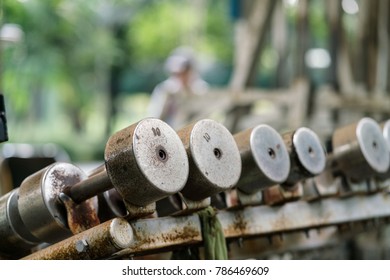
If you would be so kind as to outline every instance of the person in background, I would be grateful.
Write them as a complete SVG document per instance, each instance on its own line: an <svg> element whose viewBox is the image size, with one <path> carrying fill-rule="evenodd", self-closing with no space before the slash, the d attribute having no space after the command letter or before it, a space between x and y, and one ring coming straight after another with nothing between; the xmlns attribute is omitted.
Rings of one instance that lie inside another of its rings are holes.
<svg viewBox="0 0 390 280"><path fill-rule="evenodd" d="M148 116L158 118L166 122L175 129L182 127L190 120L195 113L194 108L191 108L191 99L204 95L208 90L209 86L199 75L196 68L196 64L193 51L189 48L185 47L179 47L173 51L166 61L165 66L166 70L169 74L169 77L164 81L158 84L152 93L148 111Z"/></svg>

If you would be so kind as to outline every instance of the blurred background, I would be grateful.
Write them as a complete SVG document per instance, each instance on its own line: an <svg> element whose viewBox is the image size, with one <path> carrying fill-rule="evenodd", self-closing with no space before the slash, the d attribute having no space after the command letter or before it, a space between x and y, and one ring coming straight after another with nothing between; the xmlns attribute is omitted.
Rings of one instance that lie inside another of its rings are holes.
<svg viewBox="0 0 390 280"><path fill-rule="evenodd" d="M1 5L1 64L0 87L5 97L10 141L17 143L55 143L63 147L74 161L102 160L105 143L110 134L146 116L150 95L156 85L168 77L163 65L171 51L181 45L191 46L196 54L197 67L201 76L210 86L207 104L215 104L209 108L200 105L198 117L211 117L226 124L233 132L260 122L267 123L280 130L305 125L311 127L321 135L328 135L340 123L356 121L359 116L374 114L378 121L389 116L389 3L385 0L362 1L354 0L330 1L308 0L253 1L249 0L212 1L166 0L97 0L93 1L69 0L42 1L34 0L2 0Z"/></svg>

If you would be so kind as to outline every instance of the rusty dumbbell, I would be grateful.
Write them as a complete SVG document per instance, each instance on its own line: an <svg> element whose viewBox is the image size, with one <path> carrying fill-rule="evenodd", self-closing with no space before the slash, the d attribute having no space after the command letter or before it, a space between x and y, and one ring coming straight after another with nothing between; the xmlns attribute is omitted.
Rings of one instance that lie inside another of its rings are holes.
<svg viewBox="0 0 390 280"><path fill-rule="evenodd" d="M189 168L187 155L178 135L174 130L161 120L148 118L143 120L116 133L110 137L106 145L105 154L105 166L100 169L100 171L82 182L72 187L68 192L71 198L77 202L82 201L89 197L113 188L117 190L125 202L135 206L143 207L167 196L176 193L182 189L187 181Z"/></svg>
<svg viewBox="0 0 390 280"><path fill-rule="evenodd" d="M179 194L182 196L173 196L158 202L158 215L163 216L168 215L180 211L193 211L205 207L210 204L209 198L228 190L235 186L240 177L241 171L241 161L239 151L232 135L225 126L213 120L207 119L203 119L188 125L181 129L177 132L185 148L189 161L189 178L186 184Z"/></svg>
<svg viewBox="0 0 390 280"><path fill-rule="evenodd" d="M68 163L55 163L31 175L24 180L19 188L15 189L0 199L0 252L17 254L42 242L53 243L68 237L72 234L67 225L67 220L65 211L58 198L60 194L66 186L75 184L86 178L85 173L77 167ZM89 201L93 204L94 200Z"/></svg>
<svg viewBox="0 0 390 280"><path fill-rule="evenodd" d="M23 249L37 243L45 242L52 243L70 236L72 233L67 226L67 215L62 203L64 195L75 204L80 204L92 199L96 203L96 195L107 190L114 188L118 191L128 207L132 209L144 208L162 198L180 191L187 181L189 168L186 152L180 139L174 130L165 123L157 119L145 119L114 134L107 142L105 153L105 166L98 172L89 178L76 166L66 163L56 163L26 178L18 189L1 199L0 212L4 213L0 219L0 252L17 247Z"/></svg>

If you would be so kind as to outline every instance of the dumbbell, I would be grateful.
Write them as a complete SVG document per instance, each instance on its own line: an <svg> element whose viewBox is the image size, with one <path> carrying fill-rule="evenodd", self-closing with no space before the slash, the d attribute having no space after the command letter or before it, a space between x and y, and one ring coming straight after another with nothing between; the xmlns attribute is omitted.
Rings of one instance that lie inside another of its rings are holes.
<svg viewBox="0 0 390 280"><path fill-rule="evenodd" d="M326 166L326 154L321 142L316 133L308 128L302 127L294 131L285 133L282 136L283 139L288 151L290 159L290 171L288 177L281 185L283 187L288 189L300 181L316 176L323 172Z"/></svg>
<svg viewBox="0 0 390 280"><path fill-rule="evenodd" d="M390 157L386 143L380 127L378 123L372 119L365 117L358 122L338 129L333 133L332 140L333 151L329 161L330 167L336 172L340 172L353 182L360 182L384 173L388 170L390 162Z"/></svg>
<svg viewBox="0 0 390 280"><path fill-rule="evenodd" d="M318 136L311 130L305 127L302 127L292 131L281 134L285 144L290 158L290 171L286 180L279 185L274 186L263 191L263 202L268 205L272 205L285 203L289 201L293 201L302 198L308 185L308 179L318 175L325 169L326 163L326 158L325 151Z"/></svg>
<svg viewBox="0 0 390 280"><path fill-rule="evenodd" d="M58 196L66 186L75 184L86 178L85 173L77 167L68 163L55 163L29 176L22 182L20 187L3 196L0 200L0 252L4 252L14 254L18 254L35 246L36 244L44 242L53 243L68 237L72 234L67 225L67 220L64 208L58 200Z"/></svg>
<svg viewBox="0 0 390 280"><path fill-rule="evenodd" d="M234 137L238 147L242 161L242 173L240 179L236 185L239 190L248 195L253 194L260 190L263 190L274 185L285 182L289 175L290 171L290 158L285 144L280 134L274 129L268 125L262 124L235 134Z"/></svg>
<svg viewBox="0 0 390 280"><path fill-rule="evenodd" d="M10 255L18 257L32 247L36 245L40 241L35 237L34 237L24 225L21 219L18 209L18 196L17 189L15 189L0 198L0 252Z"/></svg>
<svg viewBox="0 0 390 280"><path fill-rule="evenodd" d="M189 167L186 152L180 139L174 130L165 123L157 119L145 119L116 133L108 140L105 151L105 167L89 178L78 168L70 164L58 163L51 166L26 178L18 191L19 198L18 203L18 212L28 232L41 242L56 242L70 235L70 231L65 225L66 215L63 207L59 201L59 195L64 192L76 203L82 202L104 191L114 188L118 191L127 204L142 208L164 197L177 192L182 189L187 180Z"/></svg>
<svg viewBox="0 0 390 280"><path fill-rule="evenodd" d="M165 216L173 213L195 211L205 207L217 199L219 194L228 190L234 187L240 177L241 171L241 158L236 144L232 135L225 126L213 120L208 119L204 119L192 123L177 131L178 134L184 146L189 159L189 179L179 195L171 196L157 202L157 211L159 216ZM117 206L115 210L120 210Z"/></svg>
<svg viewBox="0 0 390 280"><path fill-rule="evenodd" d="M167 196L176 193L182 189L187 181L189 169L188 160L184 147L175 131L163 121L157 119L147 118L116 133L110 137L106 145L105 154L105 168L93 176L83 181L69 189L68 193L75 202L79 202L97 194L108 190L114 187L120 194L124 201L133 205L143 207Z"/></svg>
<svg viewBox="0 0 390 280"><path fill-rule="evenodd" d="M225 126L213 120L208 119L204 119L193 123L181 129L177 132L183 143L189 159L189 164L190 168L188 181L181 192L184 197L193 201L198 201L230 189L235 186L240 177L241 171L241 158L235 141L232 135Z"/></svg>

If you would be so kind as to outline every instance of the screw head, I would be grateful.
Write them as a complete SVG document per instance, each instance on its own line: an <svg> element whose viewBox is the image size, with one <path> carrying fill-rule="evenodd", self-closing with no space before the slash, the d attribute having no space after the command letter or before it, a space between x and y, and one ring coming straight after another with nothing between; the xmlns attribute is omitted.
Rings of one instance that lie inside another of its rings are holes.
<svg viewBox="0 0 390 280"><path fill-rule="evenodd" d="M87 251L89 246L88 242L84 239L77 241L75 247L76 245L76 248L77 252L82 253Z"/></svg>

